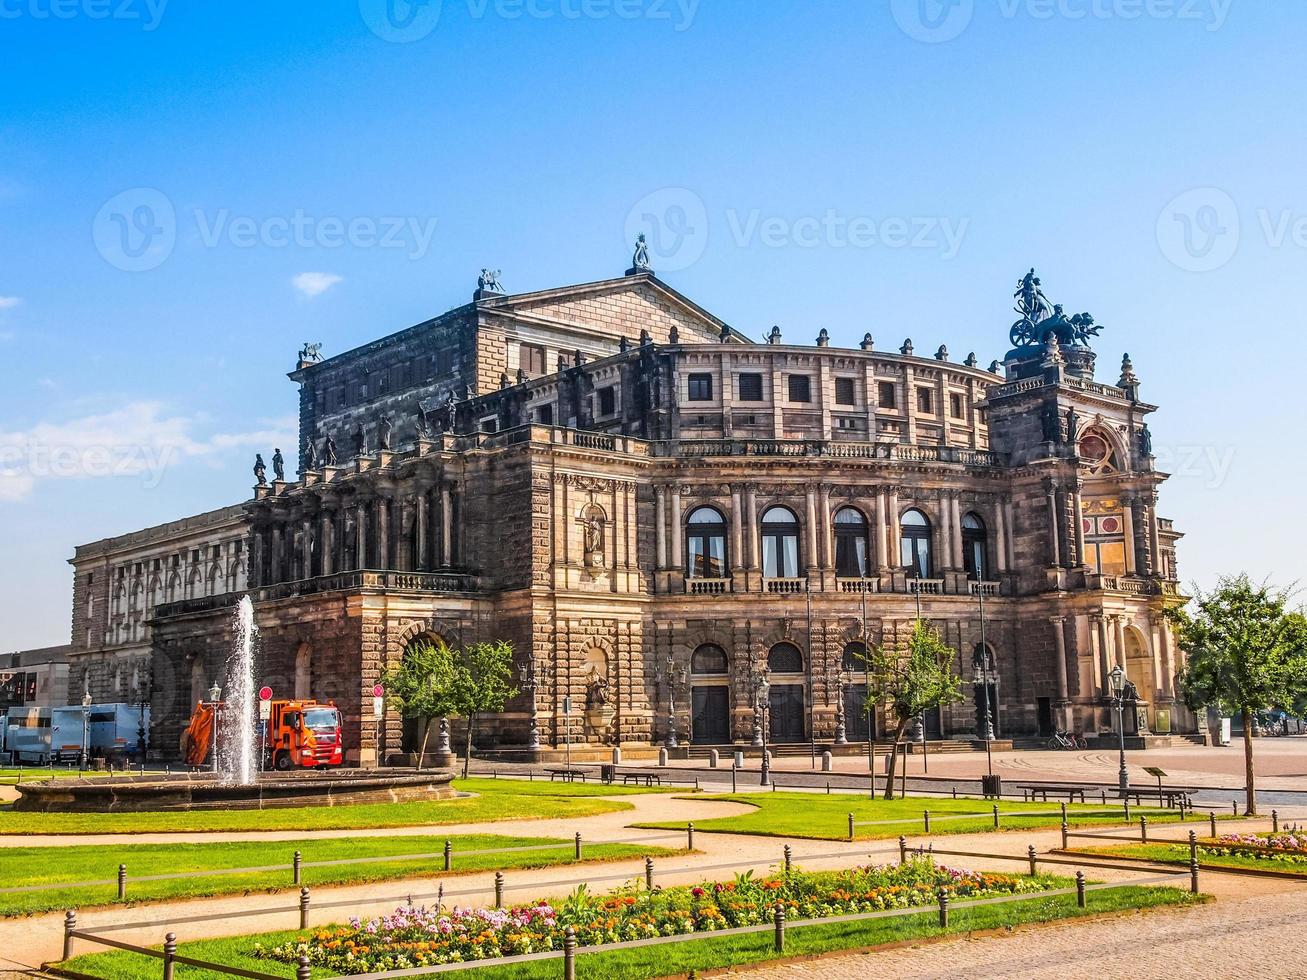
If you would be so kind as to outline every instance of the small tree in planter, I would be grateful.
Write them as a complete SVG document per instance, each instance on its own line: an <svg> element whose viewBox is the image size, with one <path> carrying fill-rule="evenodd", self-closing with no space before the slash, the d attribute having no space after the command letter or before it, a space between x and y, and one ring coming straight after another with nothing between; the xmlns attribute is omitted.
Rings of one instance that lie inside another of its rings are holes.
<svg viewBox="0 0 1307 980"><path fill-rule="evenodd" d="M1265 585L1254 585L1246 575L1221 579L1214 591L1205 594L1196 591L1191 610L1179 608L1168 611L1187 659L1180 681L1180 691L1188 707L1197 713L1212 705L1225 714L1239 714L1243 727L1247 814L1256 815L1255 775L1252 731L1254 715L1277 704L1291 703L1301 694L1304 683L1304 633L1302 616L1285 612L1289 595Z"/></svg>
<svg viewBox="0 0 1307 980"><path fill-rule="evenodd" d="M420 719L424 726L417 762L420 770L426 752L432 721L456 712L457 706L454 697L456 670L456 655L447 645L423 639L417 641L408 647L400 664L386 672L382 679L382 686L390 700L398 707L404 717Z"/></svg>
<svg viewBox="0 0 1307 980"><path fill-rule="evenodd" d="M468 778L475 717L480 712L502 712L508 700L519 692L513 684L513 652L511 644L505 641L495 641L472 644L454 653L454 668L451 690L452 714L466 719L465 752L463 766L463 778Z"/></svg>
<svg viewBox="0 0 1307 980"><path fill-rule="evenodd" d="M956 652L944 642L938 630L918 619L905 651L901 652L885 644L875 648L861 658L865 662L868 682L864 710L870 712L879 704L887 704L894 713L896 721L884 798L894 800L894 782L897 764L897 748L909 723L915 717L928 710L962 700L961 681L950 668Z"/></svg>

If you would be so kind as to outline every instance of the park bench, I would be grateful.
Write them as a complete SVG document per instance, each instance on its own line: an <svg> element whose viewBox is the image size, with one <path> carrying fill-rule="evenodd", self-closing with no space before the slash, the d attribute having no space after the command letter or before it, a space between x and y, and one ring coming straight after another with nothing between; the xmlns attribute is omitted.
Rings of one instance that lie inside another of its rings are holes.
<svg viewBox="0 0 1307 980"><path fill-rule="evenodd" d="M1032 802L1039 800L1047 802L1049 793L1056 795L1066 795L1068 803L1075 802L1077 796L1082 804L1086 802L1085 788L1078 786L1068 785L1024 784L1017 787L1023 792L1023 801Z"/></svg>
<svg viewBox="0 0 1307 980"><path fill-rule="evenodd" d="M639 785L643 782L644 786L651 787L656 783L661 787L661 776L654 773L623 773L623 784L628 785L632 784Z"/></svg>
<svg viewBox="0 0 1307 980"><path fill-rule="evenodd" d="M549 773L551 781L560 780L570 782L578 780L585 782L588 774L583 770L578 769L556 768L550 768L546 770Z"/></svg>

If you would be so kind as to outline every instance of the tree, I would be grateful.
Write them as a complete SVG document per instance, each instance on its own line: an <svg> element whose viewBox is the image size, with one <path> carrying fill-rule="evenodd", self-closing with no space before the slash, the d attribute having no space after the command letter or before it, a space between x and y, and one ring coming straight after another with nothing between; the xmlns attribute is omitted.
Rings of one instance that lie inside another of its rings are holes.
<svg viewBox="0 0 1307 980"><path fill-rule="evenodd" d="M451 689L452 714L466 719L466 748L463 766L463 779L468 777L475 717L478 712L502 712L508 700L519 692L512 683L513 671L513 652L511 644L505 641L486 642L477 643L457 651L454 656L454 670Z"/></svg>
<svg viewBox="0 0 1307 980"><path fill-rule="evenodd" d="M1303 692L1303 633L1301 617L1284 611L1289 595L1264 584L1255 586L1246 575L1221 579L1215 591L1195 594L1192 611L1179 607L1168 612L1188 659L1180 678L1180 691L1187 706L1196 713L1211 705L1227 715L1238 713L1242 720L1246 778L1246 813L1256 815L1255 777L1252 732L1254 715L1274 705L1291 703Z"/></svg>
<svg viewBox="0 0 1307 980"><path fill-rule="evenodd" d="M448 716L457 710L453 695L457 669L455 652L442 642L434 643L422 637L407 648L400 664L386 672L382 679L382 685L387 695L405 717L421 719L424 724L417 765L420 770L426 751L432 720Z"/></svg>
<svg viewBox="0 0 1307 980"><path fill-rule="evenodd" d="M901 652L883 644L862 657L866 667L868 682L864 711L871 712L880 704L887 704L895 714L896 722L884 799L894 799L894 781L897 762L897 748L910 721L927 710L954 703L962 699L961 682L951 667L955 651L946 645L938 630L918 619L905 651Z"/></svg>

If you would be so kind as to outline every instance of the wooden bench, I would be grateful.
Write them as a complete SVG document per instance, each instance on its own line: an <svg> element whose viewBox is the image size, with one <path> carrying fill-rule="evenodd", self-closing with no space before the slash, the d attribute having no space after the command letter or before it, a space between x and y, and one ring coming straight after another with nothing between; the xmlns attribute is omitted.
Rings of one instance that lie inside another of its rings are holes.
<svg viewBox="0 0 1307 980"><path fill-rule="evenodd" d="M642 781L645 786L651 787L656 783L661 787L661 776L654 773L624 773L622 778L624 785L640 785Z"/></svg>
<svg viewBox="0 0 1307 980"><path fill-rule="evenodd" d="M1023 791L1023 801L1032 802L1039 800L1047 802L1049 792L1058 795L1066 795L1068 803L1074 802L1077 796L1082 804L1086 802L1086 792L1083 787L1068 785L1041 785L1026 784L1017 786Z"/></svg>
<svg viewBox="0 0 1307 980"><path fill-rule="evenodd" d="M546 770L550 775L550 781L560 780L570 782L578 780L585 782L588 774L583 770L560 768L562 769L551 768Z"/></svg>
<svg viewBox="0 0 1307 980"><path fill-rule="evenodd" d="M1168 808L1176 808L1182 805L1188 808L1192 808L1192 801L1187 791L1175 789L1162 789L1160 801L1159 794L1157 790L1131 788L1128 792L1129 796L1133 798L1137 806L1143 806L1146 802L1164 802L1164 806Z"/></svg>

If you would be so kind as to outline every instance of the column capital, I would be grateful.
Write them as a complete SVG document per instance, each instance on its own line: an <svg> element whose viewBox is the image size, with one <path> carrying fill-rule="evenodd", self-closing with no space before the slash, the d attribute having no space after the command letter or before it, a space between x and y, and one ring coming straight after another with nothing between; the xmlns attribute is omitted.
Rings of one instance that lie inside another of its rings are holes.
<svg viewBox="0 0 1307 980"><path fill-rule="evenodd" d="M1051 495L1057 492L1061 488L1059 483L1054 477L1044 477L1041 482L1046 495Z"/></svg>
<svg viewBox="0 0 1307 980"><path fill-rule="evenodd" d="M1063 616L1052 616L1048 618L1050 623L1055 626L1060 626L1064 624L1067 618Z"/></svg>

